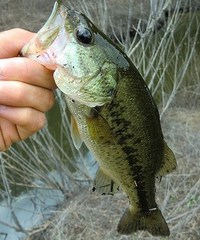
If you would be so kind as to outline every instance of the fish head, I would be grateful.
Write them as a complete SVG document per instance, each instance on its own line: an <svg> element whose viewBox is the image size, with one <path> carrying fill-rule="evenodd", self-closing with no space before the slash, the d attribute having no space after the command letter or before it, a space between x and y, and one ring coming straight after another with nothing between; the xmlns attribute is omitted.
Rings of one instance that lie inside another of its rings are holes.
<svg viewBox="0 0 200 240"><path fill-rule="evenodd" d="M44 65L46 68L54 70L54 77L56 84L61 91L73 100L90 107L101 106L111 101L115 93L117 82L117 69L118 67L115 61L119 54L119 50L115 49L106 38L106 37L86 16L79 12L67 8L57 1L49 18L45 24L33 38L30 42L25 45L21 51L21 55L32 59Z"/></svg>

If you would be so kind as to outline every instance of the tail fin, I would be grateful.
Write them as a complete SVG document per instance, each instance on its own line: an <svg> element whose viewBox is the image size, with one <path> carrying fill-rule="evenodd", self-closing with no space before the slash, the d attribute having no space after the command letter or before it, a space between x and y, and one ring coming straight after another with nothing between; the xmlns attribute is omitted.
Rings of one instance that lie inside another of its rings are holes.
<svg viewBox="0 0 200 240"><path fill-rule="evenodd" d="M127 235L135 232L138 230L146 230L154 236L169 236L170 232L167 224L161 212L158 208L155 208L155 210L150 211L147 213L133 212L129 209L128 208L120 220L117 230L119 233Z"/></svg>

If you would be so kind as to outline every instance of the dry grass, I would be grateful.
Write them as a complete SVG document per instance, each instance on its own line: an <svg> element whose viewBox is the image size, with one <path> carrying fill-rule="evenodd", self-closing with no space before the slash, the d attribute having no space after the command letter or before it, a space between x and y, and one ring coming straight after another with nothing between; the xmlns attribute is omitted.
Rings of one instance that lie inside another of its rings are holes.
<svg viewBox="0 0 200 240"><path fill-rule="evenodd" d="M199 29L200 21L199 11L195 11L195 7L199 7L198 1L173 1L173 6L169 7L169 1L145 1L128 0L124 1L125 8L120 5L113 10L113 0L105 1L97 1L97 10L93 13L91 1L76 1L75 7L86 13L103 29L108 32L112 31L112 36L116 37L148 82L151 90L159 104L162 119L163 131L167 141L174 151L178 162L178 168L176 172L162 179L161 183L157 183L157 200L169 224L171 231L170 239L186 239L195 240L200 239L200 181L199 177L200 167L200 141L199 120L200 114L198 108L200 83L199 57L200 45L199 41L200 37ZM13 147L6 153L2 153L0 170L2 182L0 194L2 199L6 200L8 206L13 207L15 197L22 191L27 191L31 189L59 189L67 199L57 210L55 216L36 229L23 229L27 234L29 239L54 240L67 239L86 239L90 240L113 239L155 239L147 233L139 232L132 236L121 236L116 233L116 226L127 205L127 198L121 193L114 196L104 196L90 195L88 190L92 176L93 160L88 161L87 151L83 148L81 152L77 152L73 147L70 136L68 114L65 103L58 91L56 107L48 114L49 121L46 128L27 141L20 143ZM3 25L2 29L14 27L22 27L34 30L38 29L49 13L54 1L48 1L49 5L38 0L34 1L17 0L13 1L0 1L0 15ZM182 13L177 11L186 2L192 11ZM164 16L163 10L172 9L167 20ZM147 11L140 13L141 5L146 6ZM121 20L116 25L116 16L120 16ZM157 32L158 27L164 23L163 28ZM131 37L129 31L135 32ZM21 225L18 221L18 230ZM56 171L55 175L49 174ZM119 0L114 3L119 4Z"/></svg>

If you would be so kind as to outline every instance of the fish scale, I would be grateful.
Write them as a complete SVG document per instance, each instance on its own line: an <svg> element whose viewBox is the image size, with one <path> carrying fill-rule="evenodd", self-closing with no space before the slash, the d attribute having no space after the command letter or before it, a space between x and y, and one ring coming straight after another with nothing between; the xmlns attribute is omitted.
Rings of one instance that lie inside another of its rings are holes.
<svg viewBox="0 0 200 240"><path fill-rule="evenodd" d="M131 127L130 121L126 121L125 119L118 119L118 115L121 118L121 115L115 114L111 111L110 115L105 117L108 119L111 115L113 119L110 121L115 124L112 127L112 131L114 132L113 136L116 136L117 140L118 146L125 154L125 158L121 157L122 161L127 161L131 172L131 179L124 181L124 185L131 182L132 186L136 185L136 189L137 193L138 201L143 212L147 212L150 209L156 206L154 198L154 180L153 182L154 176L151 181L153 189L152 187L149 191L149 186L150 188L148 181L143 181L146 176L146 178L150 179L150 172L147 172L145 177L142 169L143 163L139 160L139 156L138 149L141 143L141 139L136 137L135 140L135 135L133 130L131 131ZM118 120L122 124L120 129L118 129ZM123 178L123 176L118 175L118 179ZM129 199L131 202L131 195L129 191ZM148 196L148 192L152 193ZM123 189L127 186L123 186L122 189ZM117 135L115 130L115 129L117 129ZM133 144L133 142L139 144ZM116 167L119 167L118 163ZM149 200L151 202L148 202L148 198ZM149 151L151 152L151 148ZM148 187L148 191L146 190ZM134 198L135 201L135 195ZM120 112L122 111L117 111Z"/></svg>

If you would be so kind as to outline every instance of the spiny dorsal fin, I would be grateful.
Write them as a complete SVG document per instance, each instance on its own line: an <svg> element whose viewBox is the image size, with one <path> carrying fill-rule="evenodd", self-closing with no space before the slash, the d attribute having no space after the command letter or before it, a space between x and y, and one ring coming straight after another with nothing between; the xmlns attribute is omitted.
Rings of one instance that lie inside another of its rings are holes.
<svg viewBox="0 0 200 240"><path fill-rule="evenodd" d="M76 122L73 116L71 116L71 135L73 143L77 150L79 150L83 142L80 136L79 130Z"/></svg>
<svg viewBox="0 0 200 240"><path fill-rule="evenodd" d="M170 173L174 170L176 169L177 165L175 156L171 149L170 149L166 143L165 141L164 144L164 157L161 168L160 169L155 176L159 178Z"/></svg>
<svg viewBox="0 0 200 240"><path fill-rule="evenodd" d="M96 174L96 175L92 189L92 192L97 192L103 195L114 195L115 192L119 191L119 188L112 179L105 174L102 169L99 168Z"/></svg>

